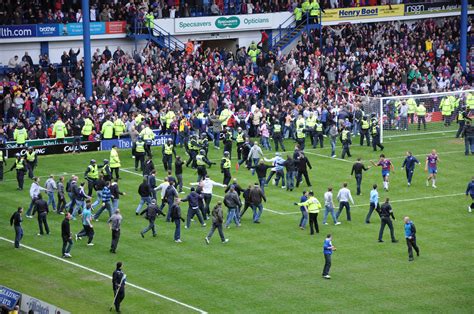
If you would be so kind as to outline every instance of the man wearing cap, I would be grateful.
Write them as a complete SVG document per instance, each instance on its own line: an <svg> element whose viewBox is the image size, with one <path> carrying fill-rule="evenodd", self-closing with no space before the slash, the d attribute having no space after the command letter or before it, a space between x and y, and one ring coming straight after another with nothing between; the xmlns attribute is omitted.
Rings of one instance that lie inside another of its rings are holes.
<svg viewBox="0 0 474 314"><path fill-rule="evenodd" d="M162 160L164 167L165 171L172 170L172 160L173 154L176 158L176 152L174 146L172 142L172 139L168 139L166 143L163 145L162 150L163 157Z"/></svg>
<svg viewBox="0 0 474 314"><path fill-rule="evenodd" d="M28 172L28 176L31 180L34 176L34 170L37 165L38 161L37 160L37 155L33 149L32 147L29 147L27 152L26 153L26 163Z"/></svg>
<svg viewBox="0 0 474 314"><path fill-rule="evenodd" d="M225 151L224 150L224 154L221 160L221 166L220 164L221 170L221 174L222 172L224 176L223 179L223 183L224 185L228 185L231 179L231 175L230 171L231 165L230 155L229 152Z"/></svg>
<svg viewBox="0 0 474 314"><path fill-rule="evenodd" d="M18 186L17 190L23 190L24 181L24 177L26 170L26 166L27 168L25 161L23 157L21 157L20 153L17 153L15 162L12 166L10 170L11 171L16 168L16 176L18 184Z"/></svg>
<svg viewBox="0 0 474 314"><path fill-rule="evenodd" d="M99 171L95 159L91 159L90 164L87 168L84 174L85 177L88 182L88 191L87 195L90 196L92 195L93 188L95 184L99 177Z"/></svg>
<svg viewBox="0 0 474 314"><path fill-rule="evenodd" d="M167 216L162 212L162 211L156 204L156 200L152 198L151 204L146 207L141 213L140 211L140 215L144 215L146 212L146 214L145 218L149 221L149 225L140 232L140 234L144 239L144 234L150 230L152 230L153 237L156 237L155 222L157 215Z"/></svg>
<svg viewBox="0 0 474 314"><path fill-rule="evenodd" d="M112 177L112 174L110 166L109 161L108 159L104 159L102 165L101 165L97 167L101 169L100 171L103 176L105 181L111 181Z"/></svg>

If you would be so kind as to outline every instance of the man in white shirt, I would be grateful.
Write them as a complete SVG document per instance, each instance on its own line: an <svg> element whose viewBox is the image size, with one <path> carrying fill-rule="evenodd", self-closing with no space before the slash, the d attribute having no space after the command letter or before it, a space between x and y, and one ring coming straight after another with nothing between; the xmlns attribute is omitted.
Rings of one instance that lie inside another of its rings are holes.
<svg viewBox="0 0 474 314"><path fill-rule="evenodd" d="M344 207L345 209L346 207L347 221L351 221L350 209L349 200L353 205L355 204L351 195L350 191L347 187L347 183L343 183L343 188L340 189L338 193L337 198L339 201L339 209L337 215L336 213L336 218L340 218L339 217Z"/></svg>
<svg viewBox="0 0 474 314"><path fill-rule="evenodd" d="M33 206L39 195L41 191L45 191L47 190L39 185L40 179L41 178L35 177L34 177L30 188L29 195L30 193L31 202L26 214L27 219L28 218L32 218L31 212L33 208Z"/></svg>
<svg viewBox="0 0 474 314"><path fill-rule="evenodd" d="M169 185L168 177L165 177L163 183L162 183L155 188L153 189L156 191L161 191L161 200L162 202L160 206L160 210L162 211L166 204L167 203L165 197L166 191Z"/></svg>
<svg viewBox="0 0 474 314"><path fill-rule="evenodd" d="M208 175L206 175L205 179L198 183L196 182L190 183L190 185L202 185L202 193L204 198L205 204L205 205L204 211L206 219L209 215L210 211L209 209L212 198L213 186L227 187L226 186L226 185L216 182L210 179Z"/></svg>

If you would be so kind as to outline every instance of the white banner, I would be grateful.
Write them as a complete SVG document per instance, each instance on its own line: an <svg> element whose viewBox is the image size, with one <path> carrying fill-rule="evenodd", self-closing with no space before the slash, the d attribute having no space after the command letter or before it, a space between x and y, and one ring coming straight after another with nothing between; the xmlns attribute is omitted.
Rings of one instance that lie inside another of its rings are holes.
<svg viewBox="0 0 474 314"><path fill-rule="evenodd" d="M52 314L57 313L66 314L70 314L70 312L64 310L58 307L37 299L28 295L23 293L21 296L20 312L25 313L30 313L31 310L35 314Z"/></svg>
<svg viewBox="0 0 474 314"><path fill-rule="evenodd" d="M281 14L262 14L240 15L216 16L210 16L190 18L179 18L174 20L174 33L205 33L212 32L216 33L223 32L229 32L247 30L276 29L283 22L291 16L290 12L285 12L283 20Z"/></svg>

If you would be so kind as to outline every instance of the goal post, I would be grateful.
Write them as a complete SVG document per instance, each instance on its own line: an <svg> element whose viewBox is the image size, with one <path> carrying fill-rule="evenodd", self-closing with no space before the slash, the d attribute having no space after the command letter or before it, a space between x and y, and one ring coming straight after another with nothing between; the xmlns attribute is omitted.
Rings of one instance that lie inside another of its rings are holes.
<svg viewBox="0 0 474 314"><path fill-rule="evenodd" d="M465 108L468 115L474 115L474 109L467 104L468 98L473 100L474 94L474 89L466 90L426 94L418 94L414 95L373 98L363 106L373 110L376 105L379 107L374 111L378 117L381 135L381 141L388 138L426 134L431 134L453 132L458 131L457 115Z"/></svg>

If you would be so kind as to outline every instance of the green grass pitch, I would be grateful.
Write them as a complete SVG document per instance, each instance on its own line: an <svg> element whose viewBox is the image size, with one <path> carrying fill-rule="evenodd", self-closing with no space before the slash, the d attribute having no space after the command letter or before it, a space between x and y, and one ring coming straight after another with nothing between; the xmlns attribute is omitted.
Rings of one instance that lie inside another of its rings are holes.
<svg viewBox="0 0 474 314"><path fill-rule="evenodd" d="M379 219L375 212L370 225L364 223L371 185L382 181L380 168L373 168L364 174L362 196L355 196L355 180L350 177L351 164L359 156L368 164L368 159L377 160L379 154L364 146L353 145L350 162L329 158L329 144L326 138L325 149L307 150L313 168L310 175L317 198L321 200L329 184L337 191L343 182L348 182L357 204L352 209L352 223L347 223L343 214L340 226L322 225L322 212L319 216L320 233L310 237L308 228L303 231L298 228L299 208L292 203L298 200L306 184L290 193L271 185L266 190L268 201L263 206L276 212L264 211L260 225L251 223L251 213L245 214L240 229L233 226L224 232L230 243L221 244L216 234L208 247L203 240L211 225L203 228L196 221L190 229L182 229L182 244L173 242L174 225L164 222L163 217L157 220L158 237L153 238L149 232L143 240L138 233L148 222L134 213L139 200L137 190L142 177L122 171L121 190L128 194L119 201L123 216L122 235L116 255L109 253L111 235L103 214L101 221L95 223L95 247L87 247L85 240L76 242L71 252L73 258L69 261L111 276L117 261L123 261L128 282L209 313L383 312L433 312L472 313L474 306L473 296L474 280L473 260L474 245L473 216L466 211L470 201L463 194L474 171L474 156L464 156L464 143L451 133L386 139L384 153L395 164L395 172L391 175L390 192L379 191L381 200L390 197L396 217L394 227L399 243L377 243ZM0 284L28 294L75 313L107 313L113 298L111 281L106 277L25 248L16 251L10 242L2 240L0 244ZM79 174L81 179L91 157L99 161L108 157L109 152L95 152L76 155L59 155L40 157L36 175L41 176L43 185L48 174ZM0 237L12 240L15 234L9 223L10 216L17 206L28 206L30 180L26 179L24 191L17 192L14 173L8 173L0 186ZM122 308L124 313L191 312L195 310L128 285ZM37 219L24 219L24 234L23 244L58 257L61 251L60 226L63 217L52 212L48 218L52 234L38 238ZM416 224L421 256L409 263L401 219L408 214ZM426 175L423 169L425 157L433 148L438 150L440 158L437 190L425 185ZM326 233L332 233L337 250L333 256L332 280L321 279L323 263L322 244ZM400 169L406 150L411 150L423 165L416 168L412 186L407 188L405 172ZM257 180L245 169L235 170L236 155L234 148L231 173L243 187ZM119 151L123 168L133 171L133 162L128 151ZM161 162L161 151L155 150L155 163L159 178L165 177ZM186 187L196 179L195 171L185 167L184 174ZM221 182L222 176L217 165L208 170L212 179ZM222 153L210 147L210 159L218 162ZM79 220L71 223L72 231L77 233L81 228ZM223 189L215 186L214 193L223 196ZM177 153L186 159L183 150L179 149ZM274 152L265 152L267 157L274 156ZM287 148L293 148L293 143L287 141ZM188 207L185 202L182 207L185 213ZM387 228L384 238L390 240ZM212 204L220 199L214 196ZM338 142L338 157L341 148Z"/></svg>

